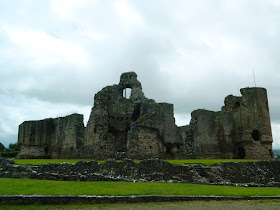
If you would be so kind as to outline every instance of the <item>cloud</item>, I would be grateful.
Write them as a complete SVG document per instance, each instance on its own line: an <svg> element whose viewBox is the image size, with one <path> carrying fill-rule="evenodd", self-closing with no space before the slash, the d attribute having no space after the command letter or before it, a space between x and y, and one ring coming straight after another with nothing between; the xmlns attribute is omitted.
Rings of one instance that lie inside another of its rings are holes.
<svg viewBox="0 0 280 210"><path fill-rule="evenodd" d="M128 5L127 1L123 0L119 0L121 1L115 1L114 4L114 8L118 14L123 20L125 22L129 24L143 24L143 20L140 14L133 8Z"/></svg>
<svg viewBox="0 0 280 210"><path fill-rule="evenodd" d="M66 63L75 65L79 68L84 68L87 64L87 56L85 52L79 47L69 42L54 37L42 31L38 31L33 29L4 26L4 31L7 35L10 41L15 45L17 45L17 50L20 50L20 52L15 52L20 56L24 55L26 60L30 60L31 61L30 65L35 65L39 70L41 66L58 65L62 63Z"/></svg>
<svg viewBox="0 0 280 210"><path fill-rule="evenodd" d="M12 91L5 92L1 91L0 94L1 107L0 114L1 115L0 122L0 142L4 144L7 147L9 143L13 143L17 141L17 137L18 127L22 122L32 120L39 120L47 118L51 118L62 117L74 113L79 113L84 115L84 123L86 124L89 117L91 106L86 106L66 104L55 104L38 100L35 98L30 98Z"/></svg>
<svg viewBox="0 0 280 210"><path fill-rule="evenodd" d="M272 127L273 141L273 148L278 148L279 150L280 146L280 140L279 142L280 136L280 123L272 123Z"/></svg>
<svg viewBox="0 0 280 210"><path fill-rule="evenodd" d="M46 118L64 112L62 107L69 107L65 110L76 109L84 113L84 108L92 106L94 94L106 86L118 83L120 74L125 71L136 71L146 96L160 102L174 103L176 122L180 125L189 123L190 114L194 109L202 108L219 111L225 97L230 94L240 95L239 89L243 87L254 86L253 69L254 69L257 86L267 87L275 145L279 145L279 132L277 127L280 122L279 100L280 74L278 70L280 63L278 58L280 47L279 39L280 31L279 2L274 0L264 1L225 0L205 1L177 1L157 0L151 1L137 0L133 1L123 0L110 1L90 0L52 0L48 1L16 0L12 2L0 2L0 84L0 91L2 99L7 101L0 126L2 135L16 137L17 127L22 120ZM7 112L26 113L17 119ZM19 98L15 102L13 97ZM7 110L10 106L14 110ZM50 112L42 110L54 110Z"/></svg>

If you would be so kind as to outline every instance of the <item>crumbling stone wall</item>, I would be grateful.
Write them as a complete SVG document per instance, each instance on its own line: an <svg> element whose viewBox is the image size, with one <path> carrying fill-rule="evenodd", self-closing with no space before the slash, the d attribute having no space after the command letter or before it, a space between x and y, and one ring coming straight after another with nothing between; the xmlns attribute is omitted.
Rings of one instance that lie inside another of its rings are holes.
<svg viewBox="0 0 280 210"><path fill-rule="evenodd" d="M23 123L19 127L18 142L20 146L20 152L17 158L79 158L81 155L81 151L83 143L84 137L84 132L83 115L77 114L73 114L65 117L53 118L37 121L27 121Z"/></svg>
<svg viewBox="0 0 280 210"><path fill-rule="evenodd" d="M226 185L241 186L280 186L280 161L239 162L228 162L220 163L214 166L206 166L199 164L173 165L168 162L158 159L150 159L144 160L139 163L135 163L129 159L124 159L121 163L114 160L108 160L104 163L99 163L93 160L90 162L80 161L75 164L66 163L58 164L44 164L39 166L17 165L0 157L0 177L11 178L20 178L39 179L69 181L134 181L141 182L178 182L204 184Z"/></svg>
<svg viewBox="0 0 280 210"><path fill-rule="evenodd" d="M177 127L175 123L173 105L166 103L157 103L153 100L146 98L142 90L142 85L138 80L135 72L126 72L121 75L119 84L105 87L94 96L94 103L86 129L83 124L83 115L75 114L61 118L49 119L38 121L29 121L22 123L19 127L19 136L18 141L21 146L18 158L84 158L105 159L112 158L116 159L131 158L135 159L156 158L238 158L269 159L273 158L272 145L272 139L267 94L265 88L243 88L239 97L230 95L226 97L221 111L217 112L200 109L193 111L190 124L185 126Z"/></svg>

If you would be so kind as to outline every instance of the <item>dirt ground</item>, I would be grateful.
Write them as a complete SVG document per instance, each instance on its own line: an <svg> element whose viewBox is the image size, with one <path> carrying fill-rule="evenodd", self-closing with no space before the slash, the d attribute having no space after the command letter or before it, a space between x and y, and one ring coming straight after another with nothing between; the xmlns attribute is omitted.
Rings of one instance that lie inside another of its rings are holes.
<svg viewBox="0 0 280 210"><path fill-rule="evenodd" d="M90 205L86 204L74 205L61 205L57 206L53 205L42 206L36 205L19 205L21 206L8 205L0 206L0 209L14 209L12 210L19 209L27 209L25 210L34 209L66 209L86 209L91 210L89 209L97 210L95 209L116 210L159 210L157 209L164 210L183 210L187 209L204 210L213 210L222 209L229 210L233 209L244 210L254 210L267 209L280 210L280 200L246 200L244 201L198 201L182 202L160 203L153 203L131 204L106 204Z"/></svg>
<svg viewBox="0 0 280 210"><path fill-rule="evenodd" d="M121 209L126 210L130 209L143 210L156 210L154 209L171 210L169 209L176 210L191 209L208 210L227 209L225 210L236 209L242 210L246 209L251 210L268 209L279 210L280 208L280 200L263 200L255 201L250 200L246 201L195 201L189 202L167 203L163 203L141 204L134 204L120 205L120 204L112 206L104 206L100 208L103 209ZM101 209L98 207L96 208L92 208L95 209Z"/></svg>
<svg viewBox="0 0 280 210"><path fill-rule="evenodd" d="M141 210L153 210L158 209L167 210L197 209L201 210L205 209L209 210L226 209L226 210L235 209L241 210L246 209L258 210L259 209L280 209L280 200L248 200L246 201L197 201L183 202L161 203L153 203L131 204L107 204L89 205L85 204L77 205L61 205L57 206L53 205L41 206L0 206L0 209L31 209L74 209L102 209L109 210L113 209L122 210L128 210L132 209Z"/></svg>

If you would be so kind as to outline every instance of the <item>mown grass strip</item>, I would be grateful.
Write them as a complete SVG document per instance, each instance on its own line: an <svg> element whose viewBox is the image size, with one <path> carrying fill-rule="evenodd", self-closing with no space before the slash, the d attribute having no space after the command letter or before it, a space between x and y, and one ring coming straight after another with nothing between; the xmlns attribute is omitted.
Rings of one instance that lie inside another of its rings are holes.
<svg viewBox="0 0 280 210"><path fill-rule="evenodd" d="M10 194L9 195L23 194L54 195L130 195L202 195L237 196L273 196L280 195L280 188L274 187L241 187L225 186L203 185L194 184L174 183L133 182L111 182L107 181L91 182L63 181L40 180L26 179L22 179L0 178L0 195Z"/></svg>
<svg viewBox="0 0 280 210"><path fill-rule="evenodd" d="M221 162L238 162L259 161L259 160L239 159L189 159L181 160L177 159L179 160L165 160L173 164L202 164L207 166L211 166ZM83 160L88 162L91 160L89 159L14 159L14 160L16 164L25 165L39 165L51 163L65 163L63 162L71 163L75 163L81 160ZM103 160L97 161L101 163L106 162ZM135 160L136 163L138 163L141 161L139 160Z"/></svg>

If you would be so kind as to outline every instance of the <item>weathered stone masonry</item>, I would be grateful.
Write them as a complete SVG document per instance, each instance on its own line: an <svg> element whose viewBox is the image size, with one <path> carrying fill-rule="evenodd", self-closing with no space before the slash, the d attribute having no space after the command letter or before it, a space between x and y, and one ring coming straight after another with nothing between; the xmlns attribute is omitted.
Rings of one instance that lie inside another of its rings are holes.
<svg viewBox="0 0 280 210"><path fill-rule="evenodd" d="M242 158L269 159L273 158L272 147L272 137L269 110L266 90L262 88L241 88L241 97L229 95L225 99L225 104L219 112L215 112L201 109L193 111L190 124L182 127L176 127L172 104L164 103L157 103L153 100L145 97L140 83L135 72L122 73L119 85L107 86L95 95L94 103L89 120L85 128L82 115L76 114L58 118L23 122L19 127L18 141L21 146L18 158L82 158L105 159L109 158L120 159L126 158L141 159L156 157L161 158ZM131 89L131 95L127 94Z"/></svg>

